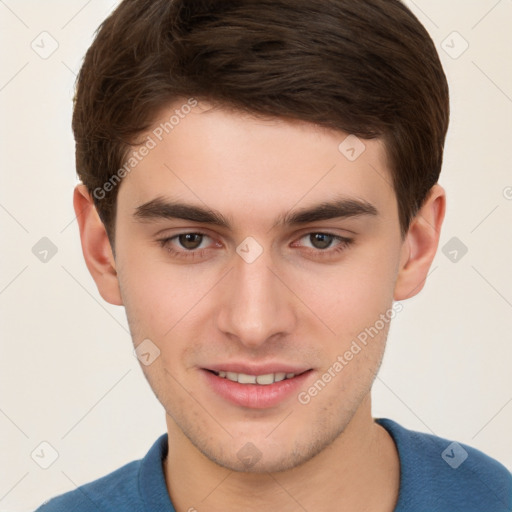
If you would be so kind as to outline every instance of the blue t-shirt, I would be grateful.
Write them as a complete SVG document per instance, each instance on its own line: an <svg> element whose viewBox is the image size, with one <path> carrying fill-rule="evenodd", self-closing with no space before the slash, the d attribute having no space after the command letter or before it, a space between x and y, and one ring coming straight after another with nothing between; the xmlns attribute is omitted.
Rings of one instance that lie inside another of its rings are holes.
<svg viewBox="0 0 512 512"><path fill-rule="evenodd" d="M500 463L474 448L432 435L409 430L388 419L374 420L387 430L395 442L400 457L400 492L395 512L512 512L512 474ZM53 499L38 508L37 512L175 512L166 487L162 463L167 454L168 444L167 434L162 434L142 460L134 461L99 479Z"/></svg>

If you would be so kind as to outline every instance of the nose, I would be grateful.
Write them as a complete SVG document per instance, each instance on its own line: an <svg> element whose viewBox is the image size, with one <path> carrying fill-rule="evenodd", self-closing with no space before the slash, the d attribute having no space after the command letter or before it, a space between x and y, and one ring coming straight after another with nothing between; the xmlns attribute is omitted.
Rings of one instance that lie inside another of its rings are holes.
<svg viewBox="0 0 512 512"><path fill-rule="evenodd" d="M294 331L297 320L294 304L294 294L287 286L286 277L273 267L269 253L265 251L256 261L249 263L237 255L234 258L234 267L229 274L220 291L220 310L218 316L218 327L226 335L236 338L238 342L250 349L257 349L274 337L290 334Z"/></svg>

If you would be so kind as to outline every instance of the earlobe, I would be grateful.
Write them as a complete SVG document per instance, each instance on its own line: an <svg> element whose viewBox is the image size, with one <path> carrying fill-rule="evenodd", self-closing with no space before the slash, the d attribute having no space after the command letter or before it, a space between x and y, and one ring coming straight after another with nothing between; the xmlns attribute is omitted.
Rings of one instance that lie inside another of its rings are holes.
<svg viewBox="0 0 512 512"><path fill-rule="evenodd" d="M87 267L92 276L103 299L114 305L123 305L122 301L114 257L112 249L105 227L100 219L93 201L85 185L77 185L74 191L73 204L79 227L83 254Z"/></svg>
<svg viewBox="0 0 512 512"><path fill-rule="evenodd" d="M446 195L444 189L436 183L432 188L427 199L411 223L402 247L401 262L395 286L394 295L394 300L403 300L415 296L424 286L429 270L438 248L440 233L446 209Z"/></svg>

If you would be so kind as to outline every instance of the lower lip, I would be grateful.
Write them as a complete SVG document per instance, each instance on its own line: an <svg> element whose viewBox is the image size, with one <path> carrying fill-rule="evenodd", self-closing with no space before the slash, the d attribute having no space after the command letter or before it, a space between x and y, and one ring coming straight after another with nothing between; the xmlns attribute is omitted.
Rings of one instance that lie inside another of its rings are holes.
<svg viewBox="0 0 512 512"><path fill-rule="evenodd" d="M271 384L267 385L249 384L241 384L219 376L207 370L202 370L209 384L215 392L223 398L238 406L256 409L263 409L276 406L298 392L305 381L313 370L309 370L295 377Z"/></svg>

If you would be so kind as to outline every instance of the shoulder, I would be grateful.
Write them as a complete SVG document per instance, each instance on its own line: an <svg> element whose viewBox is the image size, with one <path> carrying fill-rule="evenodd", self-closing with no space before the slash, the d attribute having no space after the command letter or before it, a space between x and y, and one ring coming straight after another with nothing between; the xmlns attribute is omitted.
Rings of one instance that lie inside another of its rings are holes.
<svg viewBox="0 0 512 512"><path fill-rule="evenodd" d="M441 511L488 512L512 512L512 474L504 465L473 447L430 434L409 430L388 419L378 419L377 422L386 429L394 440L399 453L401 469L399 502L396 511L415 510Z"/></svg>
<svg viewBox="0 0 512 512"><path fill-rule="evenodd" d="M35 512L70 512L89 512L93 510L109 510L115 505L120 512L125 508L119 508L129 503L133 511L139 510L136 506L139 499L135 493L137 488L136 482L141 461L134 461L105 476L81 486L74 490L56 497L46 502L38 508Z"/></svg>
<svg viewBox="0 0 512 512"><path fill-rule="evenodd" d="M154 495L154 499L162 499L167 496L162 469L161 461L167 450L167 434L164 434L156 441L143 459L130 462L109 474L81 486L74 490L56 497L42 504L35 512L85 512L111 510L118 512L128 511L133 512L141 512L146 510L145 505L148 493Z"/></svg>

